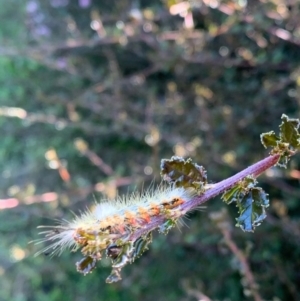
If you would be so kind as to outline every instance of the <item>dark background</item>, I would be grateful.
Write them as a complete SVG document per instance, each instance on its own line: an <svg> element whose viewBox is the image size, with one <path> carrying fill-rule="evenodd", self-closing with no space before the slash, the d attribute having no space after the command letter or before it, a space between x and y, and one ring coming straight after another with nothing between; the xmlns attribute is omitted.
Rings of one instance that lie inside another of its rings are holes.
<svg viewBox="0 0 300 301"><path fill-rule="evenodd" d="M93 273L84 277L76 271L75 264L81 254L65 252L61 257L33 256L40 248L27 242L38 238L37 225L53 225L53 219L72 218L71 211L78 212L101 198L111 198L160 181L159 170L160 160L175 155L187 157L206 167L210 184L219 181L263 158L267 153L260 143L259 133L277 129L282 113L299 118L300 64L300 4L297 0L223 1L212 0L183 2L170 0L100 0L54 0L50 1L0 0L0 123L1 127L0 160L0 300L9 301L153 300L157 301L220 300L253 300L240 259L226 247L223 233L211 219L211 213L227 209L225 219L234 243L246 258L258 287L258 294L265 300L300 300L300 243L299 156L294 157L287 169L272 169L260 178L260 185L271 195L268 217L254 233L245 233L234 227L237 214L235 206L227 206L218 198L207 203L205 211L191 213L185 227L174 229L166 236L157 234L148 251L132 265L123 270L123 280L117 284L105 285L105 279L110 272L107 261L103 261Z"/></svg>

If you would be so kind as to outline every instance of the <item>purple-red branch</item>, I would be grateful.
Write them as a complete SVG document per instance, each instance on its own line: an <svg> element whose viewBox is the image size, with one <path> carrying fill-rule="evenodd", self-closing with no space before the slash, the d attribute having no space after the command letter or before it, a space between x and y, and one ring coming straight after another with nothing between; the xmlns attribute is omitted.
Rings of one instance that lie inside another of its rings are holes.
<svg viewBox="0 0 300 301"><path fill-rule="evenodd" d="M247 176L250 175L254 176L255 178L277 163L281 155L277 154L275 155L271 155L264 159L252 165L231 177L217 183L213 185L213 187L208 190L203 194L201 196L197 196L191 200L183 204L178 208L185 213L194 209L200 205L206 202L210 199L224 192L229 189ZM146 234L161 225L165 220L165 216L158 216L153 218L149 224L145 225L146 228L140 229L132 234L129 239L130 241L134 241L141 236Z"/></svg>
<svg viewBox="0 0 300 301"><path fill-rule="evenodd" d="M204 203L210 199L224 192L229 189L247 176L250 175L254 176L255 178L268 169L273 166L279 161L280 155L272 155L254 164L238 173L233 176L215 184L212 188L208 190L202 195L193 199L189 202L187 202L180 207L186 212L187 212Z"/></svg>

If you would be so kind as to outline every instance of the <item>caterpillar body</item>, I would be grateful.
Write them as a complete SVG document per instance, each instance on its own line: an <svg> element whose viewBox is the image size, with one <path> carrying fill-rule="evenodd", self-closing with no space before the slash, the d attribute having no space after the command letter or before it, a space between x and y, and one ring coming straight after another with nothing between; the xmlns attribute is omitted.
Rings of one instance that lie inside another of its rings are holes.
<svg viewBox="0 0 300 301"><path fill-rule="evenodd" d="M162 222L158 226L162 232L167 231L175 225L177 220L187 213L182 209L182 205L192 199L196 194L195 190L162 185L155 189L151 188L144 193L134 193L128 196L118 198L114 201L104 201L97 204L94 208L74 217L72 221L64 220L55 226L39 226L46 230L39 233L45 236L35 243L51 242L48 246L35 254L47 253L51 255L60 254L66 249L70 249L74 251L81 249L84 258L76 264L78 271L84 274L91 272L95 267L97 261L101 259L104 254L112 260L112 274L107 278L106 282L114 282L121 279L120 272L122 267L132 262L146 250L148 245L151 240L151 224L154 220L159 218ZM139 237L133 238L136 232L150 228L147 233Z"/></svg>

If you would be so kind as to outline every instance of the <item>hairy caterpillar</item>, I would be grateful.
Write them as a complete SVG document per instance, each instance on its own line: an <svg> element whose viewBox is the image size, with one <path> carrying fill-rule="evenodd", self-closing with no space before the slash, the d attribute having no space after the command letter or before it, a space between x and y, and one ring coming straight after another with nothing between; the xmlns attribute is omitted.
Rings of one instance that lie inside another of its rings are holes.
<svg viewBox="0 0 300 301"><path fill-rule="evenodd" d="M161 184L157 189L151 188L142 194L138 193L134 193L130 195L118 198L114 201L104 201L97 204L94 208L74 217L72 221L63 220L57 226L39 226L47 230L40 233L45 236L36 242L37 244L51 241L50 245L35 254L47 253L51 255L61 254L66 249L70 249L73 251L80 249L85 258L76 263L77 270L84 274L91 272L95 267L97 262L105 255L112 259L112 272L106 281L110 283L121 279L120 272L122 267L132 262L144 252L151 241L151 231L155 229L151 227L151 223L156 219L160 219L161 223L158 227L161 232L166 232L175 225L179 218L183 216L186 212L182 209L182 205L192 199L196 194L195 189L176 188L172 185L167 187ZM149 228L149 232L145 235L135 238L133 234L137 233L139 230Z"/></svg>

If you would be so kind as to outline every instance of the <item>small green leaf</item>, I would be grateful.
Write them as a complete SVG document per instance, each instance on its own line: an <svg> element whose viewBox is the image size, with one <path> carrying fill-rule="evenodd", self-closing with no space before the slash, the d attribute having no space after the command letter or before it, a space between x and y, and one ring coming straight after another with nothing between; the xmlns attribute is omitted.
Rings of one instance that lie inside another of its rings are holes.
<svg viewBox="0 0 300 301"><path fill-rule="evenodd" d="M252 221L253 231L255 227L259 226L266 217L265 207L259 206L257 204L253 203L252 212Z"/></svg>
<svg viewBox="0 0 300 301"><path fill-rule="evenodd" d="M287 168L287 164L289 160L289 156L283 155L282 155L276 164L276 166L278 166L282 168Z"/></svg>
<svg viewBox="0 0 300 301"><path fill-rule="evenodd" d="M252 196L255 204L258 204L260 206L267 207L269 206L269 202L268 195L262 188L257 187L253 189L252 190Z"/></svg>
<svg viewBox="0 0 300 301"><path fill-rule="evenodd" d="M284 142L288 143L295 149L299 147L300 145L300 135L298 130L299 128L299 119L289 119L287 115L283 114L281 118L282 122L280 126L279 125L280 131L280 137L282 142Z"/></svg>
<svg viewBox="0 0 300 301"><path fill-rule="evenodd" d="M141 256L147 249L148 251L148 246L152 241L152 232L149 232L148 234L137 239L134 243L134 251L132 255L131 260L132 262L137 258Z"/></svg>
<svg viewBox="0 0 300 301"><path fill-rule="evenodd" d="M244 195L243 199L239 202L237 202L237 206L239 207L239 211L240 215L237 219L237 226L241 227L243 231L254 231L255 227L260 225L263 220L265 219L266 215L265 208L269 206L268 194L266 194L262 188L256 187L251 189L248 193Z"/></svg>
<svg viewBox="0 0 300 301"><path fill-rule="evenodd" d="M97 259L96 261L96 259L91 257L92 256L87 256L83 258L78 262L76 264L77 271L84 274L85 275L92 272L92 271L96 266Z"/></svg>
<svg viewBox="0 0 300 301"><path fill-rule="evenodd" d="M238 198L242 190L242 189L239 185L235 185L230 189L225 192L221 197L221 198L225 203L229 204L233 202L237 201Z"/></svg>
<svg viewBox="0 0 300 301"><path fill-rule="evenodd" d="M239 226L241 227L243 231L253 231L252 218L252 201L253 203L252 196L249 194L245 196L244 197L240 203L238 204L240 216L237 219L237 226Z"/></svg>
<svg viewBox="0 0 300 301"><path fill-rule="evenodd" d="M182 157L174 156L170 159L163 159L161 162L161 174L164 180L171 184L175 184L176 187L194 188L198 191L202 192L207 181L206 171L203 166L199 166L197 163L192 163L191 159L184 160Z"/></svg>
<svg viewBox="0 0 300 301"><path fill-rule="evenodd" d="M240 181L238 185L242 188L244 192L248 192L251 189L257 184L257 180L251 175L246 176L242 181Z"/></svg>
<svg viewBox="0 0 300 301"><path fill-rule="evenodd" d="M106 279L106 283L114 283L119 281L123 278L121 278L121 274L120 273L121 269L115 268L113 268L110 274Z"/></svg>
<svg viewBox="0 0 300 301"><path fill-rule="evenodd" d="M274 131L269 131L271 132L264 133L260 135L261 139L261 142L265 148L272 147L276 147L277 143L277 142L279 139L276 135Z"/></svg>
<svg viewBox="0 0 300 301"><path fill-rule="evenodd" d="M295 150L300 148L300 142L299 123L300 125L299 119L290 119L287 115L283 114L281 118L282 122L279 127L280 130L279 137L275 135L274 131L269 131L271 132L261 134L261 142L264 147L273 147L270 153L271 155L280 154L280 159L276 165L286 168L288 162L291 156L295 154Z"/></svg>
<svg viewBox="0 0 300 301"><path fill-rule="evenodd" d="M152 240L152 234L150 231L147 235L139 237L136 241L124 243L116 244L109 245L106 251L106 255L111 258L112 262L112 269L111 274L107 277L106 282L111 283L121 280L121 269L126 265L133 262L137 257L141 256L144 251L148 249L148 245Z"/></svg>
<svg viewBox="0 0 300 301"><path fill-rule="evenodd" d="M256 179L251 175L247 175L244 179L228 190L223 194L221 198L225 203L229 204L233 202L241 200L248 191L254 188L257 183Z"/></svg>
<svg viewBox="0 0 300 301"><path fill-rule="evenodd" d="M168 220L161 225L160 224L159 231L159 232L166 235L174 226L175 228L176 222L171 219Z"/></svg>

